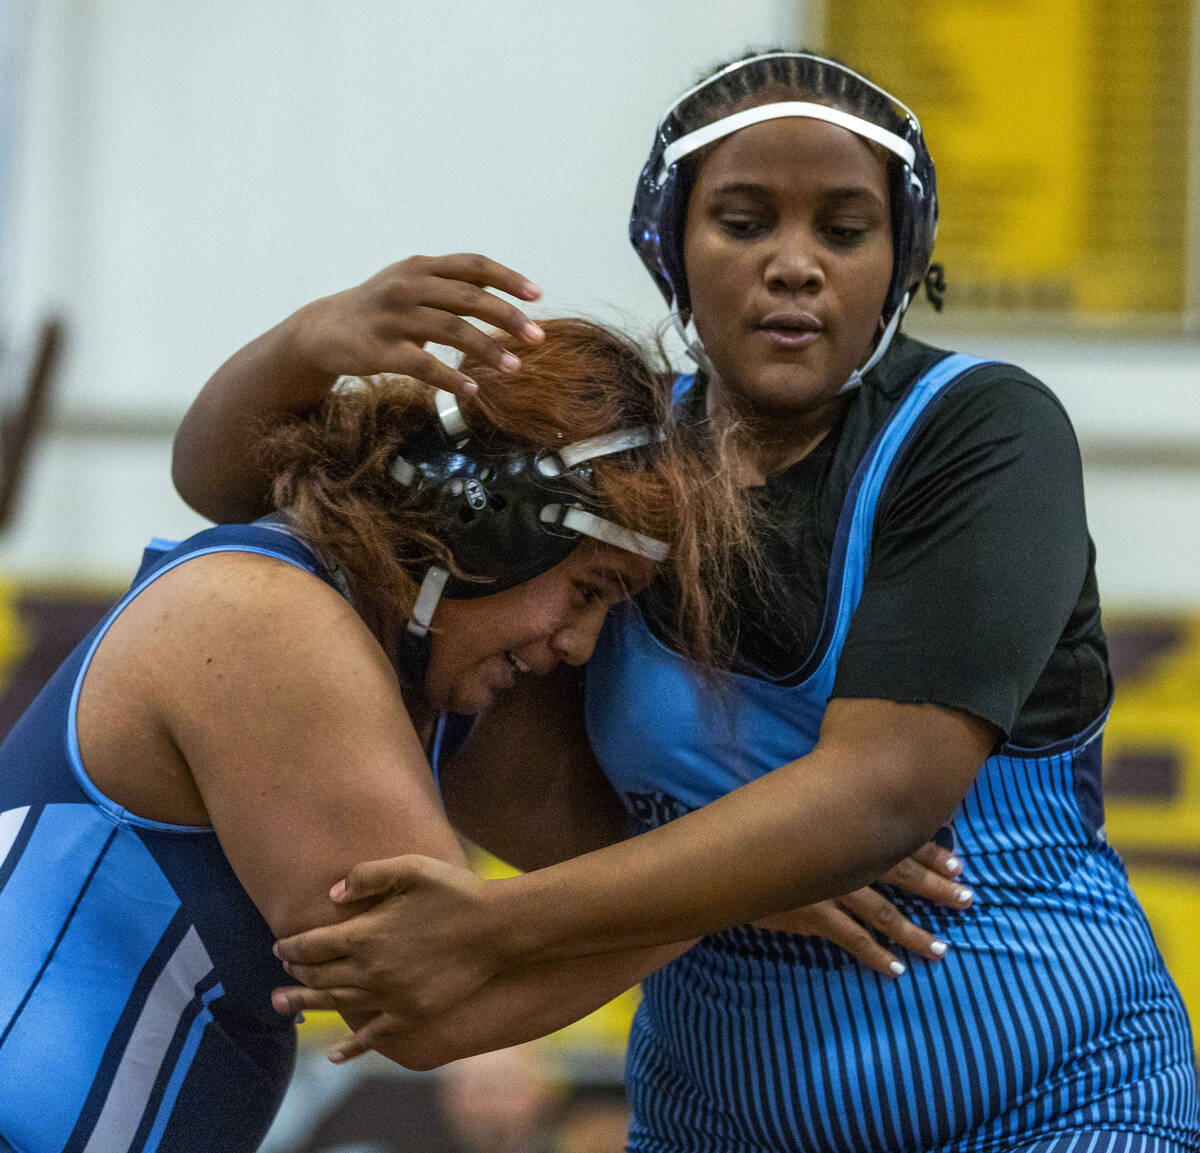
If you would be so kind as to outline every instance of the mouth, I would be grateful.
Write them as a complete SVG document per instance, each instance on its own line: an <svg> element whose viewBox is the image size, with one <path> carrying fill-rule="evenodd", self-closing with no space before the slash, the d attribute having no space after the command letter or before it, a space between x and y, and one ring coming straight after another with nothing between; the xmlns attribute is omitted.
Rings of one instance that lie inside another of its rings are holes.
<svg viewBox="0 0 1200 1153"><path fill-rule="evenodd" d="M504 655L508 662L517 673L529 673L531 668L511 651L505 650Z"/></svg>
<svg viewBox="0 0 1200 1153"><path fill-rule="evenodd" d="M815 341L825 327L812 313L800 311L787 311L768 315L754 325L755 331L762 333L772 345L786 349L803 348Z"/></svg>

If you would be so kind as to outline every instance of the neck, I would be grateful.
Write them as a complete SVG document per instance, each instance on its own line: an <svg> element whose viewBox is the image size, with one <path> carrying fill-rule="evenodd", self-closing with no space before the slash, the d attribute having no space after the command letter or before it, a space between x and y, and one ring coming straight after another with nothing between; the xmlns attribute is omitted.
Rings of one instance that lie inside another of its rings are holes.
<svg viewBox="0 0 1200 1153"><path fill-rule="evenodd" d="M762 484L768 476L779 472L809 455L837 423L850 400L850 395L841 394L826 398L803 410L767 412L739 405L719 388L709 387L706 399L708 417L736 422L737 430L731 441L735 462L741 473L740 482L746 486Z"/></svg>

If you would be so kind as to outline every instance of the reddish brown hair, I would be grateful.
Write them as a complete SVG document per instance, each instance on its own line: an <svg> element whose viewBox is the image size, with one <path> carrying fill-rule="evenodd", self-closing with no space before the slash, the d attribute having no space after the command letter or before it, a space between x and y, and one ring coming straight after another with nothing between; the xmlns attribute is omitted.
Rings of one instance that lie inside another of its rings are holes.
<svg viewBox="0 0 1200 1153"><path fill-rule="evenodd" d="M599 514L623 526L670 543L665 574L678 604L676 642L707 667L729 652L733 612L730 578L737 557L749 554L749 508L719 449L701 429L675 424L670 413L670 377L653 370L637 346L599 325L575 318L544 321L545 340L535 346L506 341L523 361L512 375L466 360L462 366L480 385L479 394L459 400L471 434L493 450L554 448L617 429L648 425L666 429L665 442L593 462ZM396 602L407 615L418 591L410 571L433 562L457 572L444 541L443 513L437 501L399 486L388 471L401 445L417 428L436 419L430 389L405 377L376 377L336 391L314 411L266 435L263 445L274 481L273 500L307 540L358 583Z"/></svg>

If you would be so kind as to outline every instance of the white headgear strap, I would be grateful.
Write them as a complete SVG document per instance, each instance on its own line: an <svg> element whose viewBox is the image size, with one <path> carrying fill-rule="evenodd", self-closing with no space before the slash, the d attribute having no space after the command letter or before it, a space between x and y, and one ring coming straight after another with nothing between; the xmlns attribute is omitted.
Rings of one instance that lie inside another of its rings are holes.
<svg viewBox="0 0 1200 1153"><path fill-rule="evenodd" d="M431 565L424 577L407 623L408 631L418 636L426 635L445 586L449 577L449 572L437 565Z"/></svg>
<svg viewBox="0 0 1200 1153"><path fill-rule="evenodd" d="M836 125L875 142L900 157L911 169L915 162L915 148L899 136L865 119L826 105L803 101L787 101L759 105L727 116L691 132L668 145L664 152L657 178L660 185L665 181L671 167L682 158L722 138L753 124L780 118L803 118L820 120Z"/></svg>
<svg viewBox="0 0 1200 1153"><path fill-rule="evenodd" d="M574 505L566 506L565 512L561 504L549 504L540 509L539 517L545 523L556 524L623 550L645 557L657 563L666 559L669 554L669 547L667 543L623 527Z"/></svg>
<svg viewBox="0 0 1200 1153"><path fill-rule="evenodd" d="M562 504L549 504L540 509L539 518L545 523L556 524L611 545L658 562L664 561L670 552L667 543L623 527L574 505L567 505L564 513ZM615 431L582 440L538 457L536 465L539 472L548 477L557 476L589 460L665 440L665 432L661 429L646 426Z"/></svg>
<svg viewBox="0 0 1200 1153"><path fill-rule="evenodd" d="M666 433L661 429L644 426L611 432L575 442L562 448L542 455L538 458L536 467L541 474L548 477L557 476L591 459L663 441Z"/></svg>
<svg viewBox="0 0 1200 1153"><path fill-rule="evenodd" d="M435 395L435 402L439 418L447 435L452 439L462 436L469 431L454 394L444 390L438 389Z"/></svg>
<svg viewBox="0 0 1200 1153"><path fill-rule="evenodd" d="M859 368L855 370L838 391L843 393L861 385L864 377L878 362L886 351L899 327L900 322L907 308L912 293L907 293L885 327L869 359Z"/></svg>

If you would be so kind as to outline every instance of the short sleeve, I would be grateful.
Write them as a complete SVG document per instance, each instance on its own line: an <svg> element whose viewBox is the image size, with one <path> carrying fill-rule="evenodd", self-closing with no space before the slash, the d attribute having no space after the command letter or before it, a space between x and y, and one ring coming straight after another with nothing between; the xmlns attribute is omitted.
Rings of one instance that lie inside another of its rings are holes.
<svg viewBox="0 0 1200 1153"><path fill-rule="evenodd" d="M951 388L906 449L880 500L864 591L849 628L832 695L937 704L962 710L989 721L1007 734L1049 660L1080 597L1088 571L1089 553L1080 456L1074 432L1060 403L1044 386L1012 369L987 368Z"/></svg>

